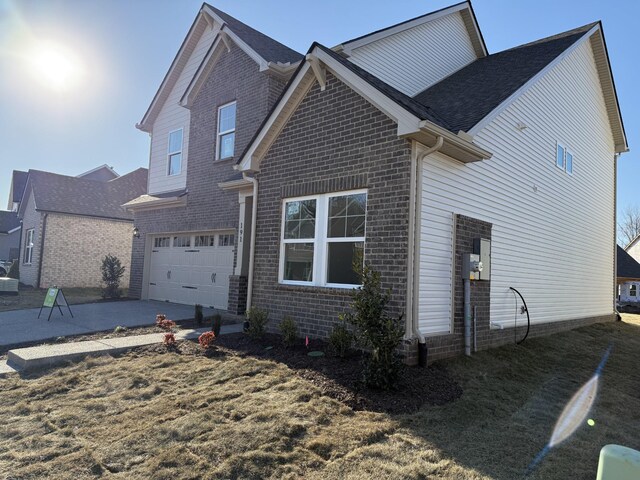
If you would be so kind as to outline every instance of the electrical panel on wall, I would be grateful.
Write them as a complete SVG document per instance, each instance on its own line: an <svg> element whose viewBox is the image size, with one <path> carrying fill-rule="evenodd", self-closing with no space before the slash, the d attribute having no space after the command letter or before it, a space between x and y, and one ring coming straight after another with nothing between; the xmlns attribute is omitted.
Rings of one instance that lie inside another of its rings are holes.
<svg viewBox="0 0 640 480"><path fill-rule="evenodd" d="M489 239L479 238L475 238L473 244L473 253L479 256L479 260L483 267L481 272L479 272L479 280L484 280L489 281L491 277L491 242Z"/></svg>

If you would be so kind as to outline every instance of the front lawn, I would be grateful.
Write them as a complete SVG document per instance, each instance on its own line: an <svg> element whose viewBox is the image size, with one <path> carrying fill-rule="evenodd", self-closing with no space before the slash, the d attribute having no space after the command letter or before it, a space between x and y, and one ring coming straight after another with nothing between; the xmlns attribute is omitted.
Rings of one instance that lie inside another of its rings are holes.
<svg viewBox="0 0 640 480"><path fill-rule="evenodd" d="M19 291L18 295L0 295L0 312L4 311L34 308L41 308L48 289L38 289L21 285ZM103 300L102 295L102 289L98 288L63 288L64 296L71 305L75 304L92 303ZM125 288L122 299L126 299L127 292Z"/></svg>
<svg viewBox="0 0 640 480"><path fill-rule="evenodd" d="M598 325L493 350L443 363L464 391L460 398L441 406L426 405L412 414L390 414L355 410L323 393L322 388L304 378L304 372L267 359L235 354L228 350L210 358L188 354L161 353L159 349L138 350L117 358L88 359L78 364L20 378L16 375L0 380L0 478L116 478L129 479L286 478L400 478L511 479L522 478L529 464L550 438L556 419L573 393L592 376L608 346L613 345L609 360L604 368L595 405L587 417L595 421L594 427L583 423L572 437L551 452L527 479L595 479L599 448L610 442L640 449L640 321L637 316L625 316L625 322Z"/></svg>

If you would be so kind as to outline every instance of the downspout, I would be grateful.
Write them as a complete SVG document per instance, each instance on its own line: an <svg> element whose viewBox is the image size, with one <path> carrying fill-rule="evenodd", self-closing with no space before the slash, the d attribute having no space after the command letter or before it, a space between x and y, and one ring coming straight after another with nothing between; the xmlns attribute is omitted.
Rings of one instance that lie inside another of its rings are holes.
<svg viewBox="0 0 640 480"><path fill-rule="evenodd" d="M253 186L252 211L249 258L247 294L246 310L251 309L252 300L254 261L256 231L257 215L257 209L258 183L256 178L247 175L247 172L242 172L243 179L251 182Z"/></svg>
<svg viewBox="0 0 640 480"><path fill-rule="evenodd" d="M418 338L418 362L420 366L426 366L427 360L427 356L426 339L419 329L414 299L414 287L418 284L419 270L416 266L416 260L418 256L416 252L419 247L416 243L416 239L417 231L416 226L418 223L416 203L417 203L418 181L421 181L418 177L419 166L423 160L427 156L440 150L444 142L444 137L439 135L436 140L435 144L431 147L417 155L416 160L412 165L410 176L411 185L410 192L409 217L409 245L408 272L414 273L408 275L407 304L408 319L405 332L406 338Z"/></svg>
<svg viewBox="0 0 640 480"><path fill-rule="evenodd" d="M38 274L37 279L36 288L41 288L40 285L42 273L42 267L44 254L44 250L45 236L48 213L45 213L43 218L42 227L40 247L40 253L38 263Z"/></svg>

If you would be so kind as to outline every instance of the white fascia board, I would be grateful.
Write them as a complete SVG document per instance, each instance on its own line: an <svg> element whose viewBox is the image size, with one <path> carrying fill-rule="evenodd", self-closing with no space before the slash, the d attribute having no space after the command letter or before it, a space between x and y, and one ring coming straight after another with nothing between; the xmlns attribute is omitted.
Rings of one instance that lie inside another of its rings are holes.
<svg viewBox="0 0 640 480"><path fill-rule="evenodd" d="M257 171L259 168L259 160L256 154L259 146L264 142L273 143L277 134L272 128L285 109L287 105L292 99L296 91L300 87L311 68L308 62L305 62L287 89L284 95L278 103L276 107L271 113L269 117L252 142L239 163L233 169L240 171Z"/></svg>
<svg viewBox="0 0 640 480"><path fill-rule="evenodd" d="M511 104L519 98L551 70L591 37L598 29L598 26L594 26L572 45L553 60L499 105L495 108L480 121L470 129L467 133L474 136L490 123Z"/></svg>
<svg viewBox="0 0 640 480"><path fill-rule="evenodd" d="M423 24L465 9L469 8L468 2L466 2L429 14L424 15L415 19L396 25L373 34L367 35L355 40L341 44L335 47L334 50L339 51L344 51L348 56L354 48L355 49L384 38L391 36Z"/></svg>

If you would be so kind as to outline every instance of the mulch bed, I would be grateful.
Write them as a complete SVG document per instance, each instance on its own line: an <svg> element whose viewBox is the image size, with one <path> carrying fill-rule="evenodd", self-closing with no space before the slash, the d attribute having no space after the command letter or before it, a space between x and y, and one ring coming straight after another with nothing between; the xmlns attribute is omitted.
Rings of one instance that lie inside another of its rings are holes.
<svg viewBox="0 0 640 480"><path fill-rule="evenodd" d="M323 394L335 399L356 410L363 410L396 414L406 414L415 412L425 404L434 405L442 405L455 400L462 395L462 388L455 381L443 365L437 364L424 368L404 366L400 380L395 390L384 391L367 388L363 383L361 377L361 369L362 353L352 351L348 357L341 358L330 355L328 345L315 339L308 350L304 345L288 348L282 345L280 335L267 334L264 339L257 341L242 333L221 335L216 341L215 348L207 355L215 357L229 355L273 360L285 364L294 370L295 374L313 383ZM194 355L205 355L196 342L181 341L172 350L179 354ZM165 345L155 345L139 349L139 354L167 352ZM308 356L309 351L323 351L326 355L319 357Z"/></svg>

